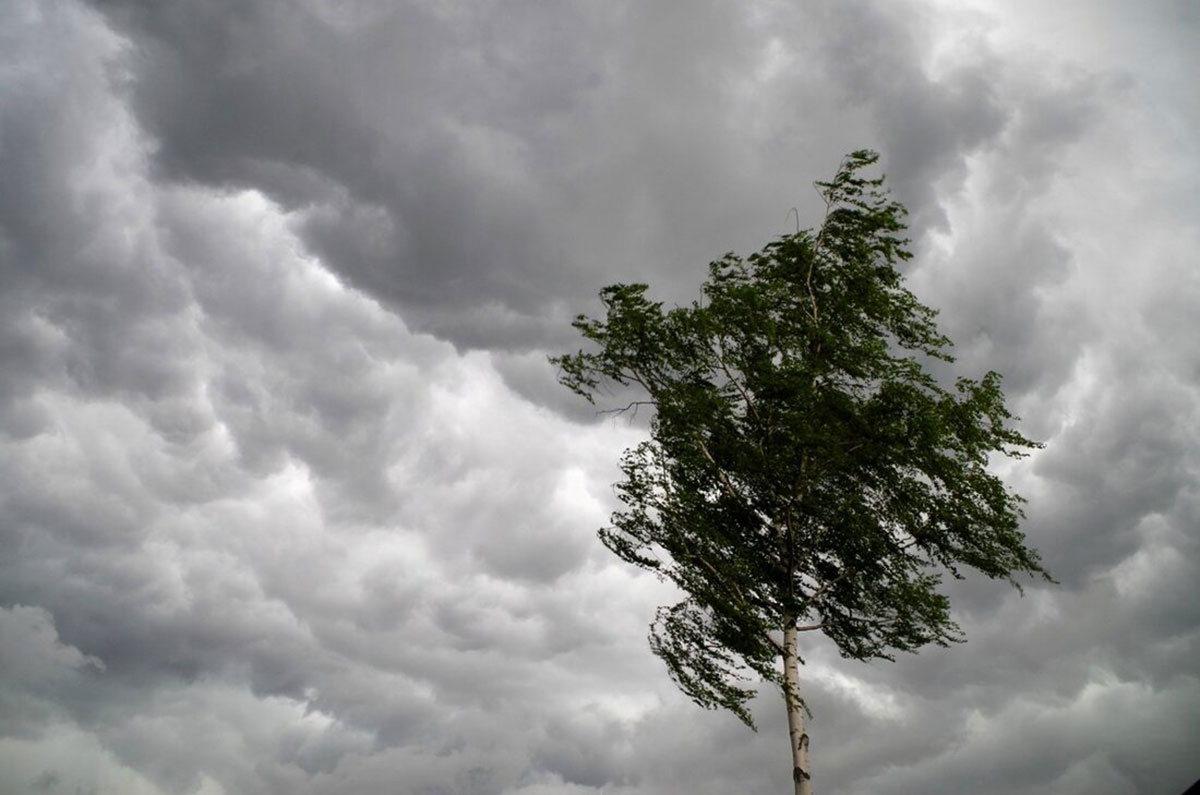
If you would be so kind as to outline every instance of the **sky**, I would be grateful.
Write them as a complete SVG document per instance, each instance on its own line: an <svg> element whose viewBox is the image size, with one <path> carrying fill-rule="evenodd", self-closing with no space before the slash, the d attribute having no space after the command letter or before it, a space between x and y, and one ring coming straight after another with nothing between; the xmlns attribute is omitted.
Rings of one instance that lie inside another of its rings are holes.
<svg viewBox="0 0 1200 795"><path fill-rule="evenodd" d="M0 793L644 795L788 792L791 783L783 701L767 689L754 704L758 733L679 694L645 640L654 609L678 596L662 583L617 561L595 537L614 507L619 454L645 437L645 423L597 413L557 384L546 356L579 347L569 318L598 310L597 291L612 282L642 281L664 302L692 301L709 263L729 250L747 254L821 214L813 181L831 176L844 152L872 147L912 226L908 283L955 341L960 375L999 370L1021 429L1046 448L996 471L1027 499L1025 533L1059 583L1010 587L975 576L946 586L968 643L868 664L845 660L819 637L804 649L814 783L822 795L1182 793L1200 774L1200 333L1200 92L1200 6L1188 0L691 2L396 0L5 0L0 18Z"/></svg>

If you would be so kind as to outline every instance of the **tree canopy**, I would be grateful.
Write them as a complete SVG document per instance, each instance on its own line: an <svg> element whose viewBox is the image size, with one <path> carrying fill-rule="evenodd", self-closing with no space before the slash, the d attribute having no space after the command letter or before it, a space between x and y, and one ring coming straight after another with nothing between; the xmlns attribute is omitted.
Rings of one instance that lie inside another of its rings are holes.
<svg viewBox="0 0 1200 795"><path fill-rule="evenodd" d="M996 372L942 386L929 369L933 360L951 361L950 342L935 325L935 314L906 288L898 266L909 259L902 206L886 193L883 180L862 175L878 158L872 151L849 154L831 181L816 183L827 205L818 228L785 235L746 258L731 253L711 264L698 301L670 309L648 297L646 284L617 284L602 290L603 318L578 317L574 323L590 348L554 358L563 384L590 401L611 384L633 388L631 403L653 407L648 440L624 453L617 493L623 505L599 537L619 558L671 580L687 595L680 603L658 609L649 640L682 690L704 707L725 707L753 727L747 705L755 676L779 684L793 708L800 700L787 676L788 646L800 631L822 631L849 658L864 660L962 639L939 584L969 568L993 578L1045 573L1019 528L1022 502L988 466L993 453L1018 457L1037 445L1013 428Z"/></svg>

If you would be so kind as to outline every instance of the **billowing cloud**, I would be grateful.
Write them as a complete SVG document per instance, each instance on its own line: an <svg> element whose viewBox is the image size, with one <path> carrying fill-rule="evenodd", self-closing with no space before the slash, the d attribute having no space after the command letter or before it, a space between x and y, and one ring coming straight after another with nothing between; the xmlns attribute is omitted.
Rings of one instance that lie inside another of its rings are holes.
<svg viewBox="0 0 1200 795"><path fill-rule="evenodd" d="M912 285L958 343L957 373L999 369L1026 429L1048 447L1002 472L1029 499L1027 531L1061 584L1029 583L1023 598L1001 584L971 580L948 584L969 644L869 666L847 662L820 640L807 649L805 674L819 789L830 792L1177 792L1191 783L1200 689L1195 670L1200 610L1191 594L1200 569L1200 347L1191 327L1200 299L1195 266L1199 104L1177 77L1200 69L1188 41L1198 22L1188 4L1011 6L930 3L571 4L176 2L17 0L0 8L0 585L0 790L156 793L773 793L789 786L782 708L770 694L754 706L763 733L751 736L730 716L700 711L676 692L643 640L653 606L673 598L667 586L618 566L593 538L613 507L617 454L642 435L641 419L600 417L557 387L545 356L576 344L568 320L613 280L647 280L665 300L690 300L707 261L730 249L746 253L819 210L810 181L830 174L846 149L875 146L914 226Z"/></svg>

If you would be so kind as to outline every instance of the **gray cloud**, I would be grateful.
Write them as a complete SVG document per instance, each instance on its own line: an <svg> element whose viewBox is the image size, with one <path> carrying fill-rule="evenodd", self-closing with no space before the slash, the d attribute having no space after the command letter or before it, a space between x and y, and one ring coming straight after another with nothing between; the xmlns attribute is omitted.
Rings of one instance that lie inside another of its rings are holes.
<svg viewBox="0 0 1200 795"><path fill-rule="evenodd" d="M655 271L673 296L689 295L702 264L733 247L743 250L786 228L785 210L799 201L810 216L816 200L808 182L831 171L842 152L865 144L884 148L900 191L921 219L933 211L931 187L947 172L961 172L963 154L994 140L1006 123L992 84L1004 75L986 59L932 81L916 62L929 37L899 11L881 14L869 7L832 4L812 11L769 9L747 20L723 4L688 9L563 7L549 14L529 7L451 17L433 7L408 5L371 19L369 32L320 12L322 5L240 4L236 9L113 2L100 5L137 42L139 67L132 88L139 119L159 143L154 163L168 176L219 185L253 186L302 211L296 221L306 240L343 278L403 310L408 321L467 346L526 348L562 337L560 302L579 303L595 292L594 273L631 280Z"/></svg>

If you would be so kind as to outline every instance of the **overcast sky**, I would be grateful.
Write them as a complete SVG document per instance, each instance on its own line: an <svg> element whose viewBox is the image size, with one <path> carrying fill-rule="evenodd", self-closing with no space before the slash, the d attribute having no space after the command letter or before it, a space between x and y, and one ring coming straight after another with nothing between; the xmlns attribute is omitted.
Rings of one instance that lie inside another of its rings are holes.
<svg viewBox="0 0 1200 795"><path fill-rule="evenodd" d="M789 792L790 767L782 702L769 691L755 703L759 734L678 694L646 643L646 624L672 592L615 560L594 537L613 507L618 455L644 432L626 420L601 419L556 384L545 356L576 345L568 318L596 310L595 292L612 281L648 281L665 301L690 300L711 261L730 249L748 254L794 226L819 222L813 180L831 175L845 151L873 147L914 227L909 286L940 313L966 376L999 369L1023 430L1047 448L1002 473L1028 499L1026 532L1061 585L1029 584L1023 598L1004 585L973 578L950 588L968 643L870 665L843 661L825 640L805 648L815 786L822 795L1180 793L1200 776L1200 240L1200 6L1190 0L662 2L475 2L463 0L5 0L0 3L0 793L646 795Z"/></svg>

